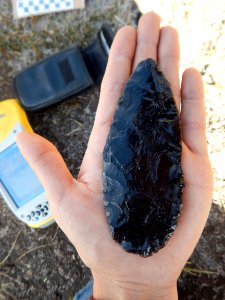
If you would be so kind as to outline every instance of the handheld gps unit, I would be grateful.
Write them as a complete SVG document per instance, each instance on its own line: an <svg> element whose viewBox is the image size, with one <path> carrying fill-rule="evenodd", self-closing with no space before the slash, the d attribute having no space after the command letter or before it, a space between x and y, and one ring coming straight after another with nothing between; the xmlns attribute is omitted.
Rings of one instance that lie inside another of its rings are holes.
<svg viewBox="0 0 225 300"><path fill-rule="evenodd" d="M36 228L43 228L48 226L54 222L52 215L49 209L45 191L39 180L22 155L16 143L16 134L22 131L28 131L33 132L25 113L19 104L16 99L9 99L0 102L0 191L5 201L11 210L21 221L25 222L28 226Z"/></svg>

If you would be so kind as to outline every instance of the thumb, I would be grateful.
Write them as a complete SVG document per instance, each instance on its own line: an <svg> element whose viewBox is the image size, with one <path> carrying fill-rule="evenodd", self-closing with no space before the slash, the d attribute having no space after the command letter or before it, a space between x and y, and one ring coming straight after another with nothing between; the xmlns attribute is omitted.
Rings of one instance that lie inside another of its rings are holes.
<svg viewBox="0 0 225 300"><path fill-rule="evenodd" d="M71 191L74 186L75 181L68 169L63 159L57 150L55 146L45 139L35 133L23 132L17 135L17 143L20 150L23 155L31 167L38 177L42 184L46 192L50 205L50 207L56 219L59 209L66 194Z"/></svg>
<svg viewBox="0 0 225 300"><path fill-rule="evenodd" d="M23 132L17 135L17 143L23 155L40 180L47 194L51 210L57 223L74 245L83 260L89 266L93 258L93 249L98 249L102 242L105 243L106 239L111 240L111 236L108 230L107 226L101 226L106 223L105 216L103 212L102 203L99 201L92 201L97 196L93 192L86 189L84 184L74 179L65 164L61 156L53 144L45 139L34 133Z"/></svg>

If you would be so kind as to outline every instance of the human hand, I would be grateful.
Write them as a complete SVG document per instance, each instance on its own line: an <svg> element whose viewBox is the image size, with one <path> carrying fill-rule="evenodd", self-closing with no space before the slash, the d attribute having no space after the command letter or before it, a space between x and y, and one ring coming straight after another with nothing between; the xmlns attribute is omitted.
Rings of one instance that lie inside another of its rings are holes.
<svg viewBox="0 0 225 300"><path fill-rule="evenodd" d="M41 181L47 193L51 209L57 223L69 238L76 248L82 260L91 269L94 280L94 299L177 299L176 283L182 269L197 243L204 227L209 212L212 193L212 176L210 163L208 157L205 130L205 119L203 86L200 74L194 69L189 69L184 72L182 79L181 90L179 84L179 44L177 32L171 27L160 28L160 17L153 13L143 15L140 20L137 31L129 26L124 27L117 33L111 49L106 72L102 84L100 98L95 121L77 181L73 178L60 155L54 146L46 140L35 134L27 133L22 133L17 137L18 144L23 154ZM152 58L157 61L165 76L171 84L177 106L180 111L182 131L182 164L185 186L183 194L183 209L176 230L164 248L157 253L147 258L125 252L112 238L109 230L103 204L102 179L103 164L102 155L106 140L118 100L122 93L125 84L133 70L139 62L147 58Z"/></svg>

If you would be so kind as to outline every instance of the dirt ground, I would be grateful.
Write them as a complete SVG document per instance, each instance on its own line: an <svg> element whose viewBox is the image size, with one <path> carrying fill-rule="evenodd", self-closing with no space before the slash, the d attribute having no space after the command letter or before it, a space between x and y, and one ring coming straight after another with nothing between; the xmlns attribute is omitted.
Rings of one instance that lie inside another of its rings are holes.
<svg viewBox="0 0 225 300"><path fill-rule="evenodd" d="M207 1L175 1L158 0L147 2L150 8L160 12L165 23L174 24L179 30L181 41L181 71L189 65L197 67L202 73L206 91L207 135L209 146L209 150L214 172L215 188L212 207L206 227L199 243L178 281L179 299L225 299L225 240L224 236L225 196L225 112L224 91L225 49L225 36L224 32L225 16L221 0L214 0L212 4ZM35 230L27 227L15 219L4 203L0 200L0 300L7 299L72 299L73 295L90 279L90 273L80 259L76 251L61 230L55 224L46 229ZM116 29L125 24L136 24L137 10L133 1L106 0L86 1L86 10L41 16L20 20L13 20L10 1L2 0L0 4L0 81L1 99L8 98L15 96L12 86L12 78L18 71L42 58L74 44L81 46L87 45L94 36L103 21L108 21ZM54 143L60 151L73 175L77 175L92 126L98 101L99 87L94 87L78 96L60 104L37 113L29 113L29 118L34 130ZM189 273L187 268L191 268L193 272ZM146 9L143 4L142 9Z"/></svg>

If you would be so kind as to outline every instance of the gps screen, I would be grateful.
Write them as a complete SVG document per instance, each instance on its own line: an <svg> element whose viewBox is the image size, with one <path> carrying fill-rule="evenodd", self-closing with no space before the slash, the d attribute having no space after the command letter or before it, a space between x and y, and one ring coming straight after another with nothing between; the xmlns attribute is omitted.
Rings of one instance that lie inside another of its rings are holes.
<svg viewBox="0 0 225 300"><path fill-rule="evenodd" d="M12 199L16 206L19 208L43 192L45 192L40 182L35 174L23 157L16 143L15 143L10 146L0 153L0 180Z"/></svg>

